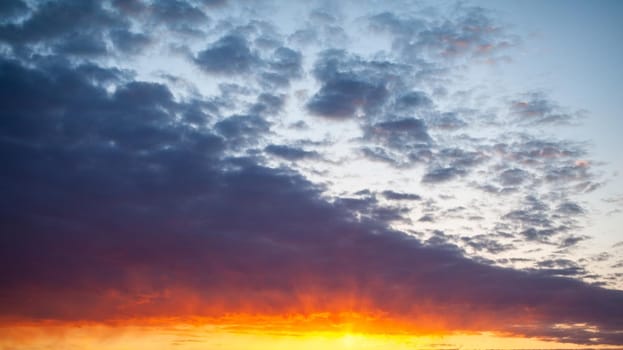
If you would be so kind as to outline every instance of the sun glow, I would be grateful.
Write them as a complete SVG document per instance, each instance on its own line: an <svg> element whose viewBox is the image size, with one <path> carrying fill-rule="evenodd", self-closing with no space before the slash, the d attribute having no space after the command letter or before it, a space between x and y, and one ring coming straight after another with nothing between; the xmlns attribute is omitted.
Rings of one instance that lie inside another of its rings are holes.
<svg viewBox="0 0 623 350"><path fill-rule="evenodd" d="M393 334L347 331L279 330L275 328L257 325L223 325L188 323L171 323L172 319L165 322L152 322L143 325L129 324L70 324L59 322L40 324L0 325L0 349L23 348L33 349L46 348L86 348L96 350L109 350L140 349L161 350L167 349L192 350L218 349L233 350L316 350L382 349L402 350L411 349L455 349L459 347L465 349L492 348L503 349L541 349L580 348L576 345L551 342L535 339L497 335L492 333L483 333L413 334Z"/></svg>

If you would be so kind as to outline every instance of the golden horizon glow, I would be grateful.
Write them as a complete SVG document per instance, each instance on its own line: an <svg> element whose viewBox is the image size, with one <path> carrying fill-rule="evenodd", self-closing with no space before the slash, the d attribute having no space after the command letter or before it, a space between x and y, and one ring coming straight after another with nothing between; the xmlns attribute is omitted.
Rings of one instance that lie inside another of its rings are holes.
<svg viewBox="0 0 623 350"><path fill-rule="evenodd" d="M199 323L198 319L192 322L175 322L171 319L153 319L141 321L121 321L109 323L87 322L62 322L58 321L28 322L12 324L6 323L0 325L0 349L78 348L82 349L105 350L149 349L154 350L168 349L193 350L217 348L231 350L300 350L397 349L465 349L586 349L585 345L572 344L491 332L450 332L434 334L421 334L369 332L360 332L348 330L354 328L352 324L337 325L335 330L322 330L316 331L311 329L297 330L292 325L278 329L276 325ZM595 349L617 349L619 346L589 346Z"/></svg>

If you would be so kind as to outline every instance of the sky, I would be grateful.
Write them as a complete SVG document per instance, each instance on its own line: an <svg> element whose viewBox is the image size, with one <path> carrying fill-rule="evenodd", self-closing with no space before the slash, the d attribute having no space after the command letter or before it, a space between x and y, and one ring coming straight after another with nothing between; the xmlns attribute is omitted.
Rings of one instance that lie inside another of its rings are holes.
<svg viewBox="0 0 623 350"><path fill-rule="evenodd" d="M5 0L0 5L0 349L247 349L571 349L623 348L623 160L620 156L623 101L623 3L619 1L286 1L171 0L43 1Z"/></svg>

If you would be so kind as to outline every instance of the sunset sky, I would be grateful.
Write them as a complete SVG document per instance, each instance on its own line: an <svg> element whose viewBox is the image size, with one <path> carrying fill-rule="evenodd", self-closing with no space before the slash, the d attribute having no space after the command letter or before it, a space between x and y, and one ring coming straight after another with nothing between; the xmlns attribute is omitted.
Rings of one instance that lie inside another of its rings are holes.
<svg viewBox="0 0 623 350"><path fill-rule="evenodd" d="M31 349L154 350L377 349L550 349L623 348L623 230L623 1L385 1L69 0L55 1L1 0L0 9L0 350Z"/></svg>

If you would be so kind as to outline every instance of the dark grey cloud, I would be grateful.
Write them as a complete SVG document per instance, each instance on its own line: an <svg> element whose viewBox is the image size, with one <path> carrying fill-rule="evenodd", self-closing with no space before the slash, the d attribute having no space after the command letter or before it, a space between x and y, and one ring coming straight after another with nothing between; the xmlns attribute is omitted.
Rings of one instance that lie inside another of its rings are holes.
<svg viewBox="0 0 623 350"><path fill-rule="evenodd" d="M35 44L39 44L63 54L82 55L101 55L107 53L105 33L110 29L125 28L129 25L124 19L116 16L113 12L106 9L97 1L49 1L40 3L32 9L30 15L25 20L15 23L11 22L0 24L0 40L10 44L15 52L27 53L36 48Z"/></svg>
<svg viewBox="0 0 623 350"><path fill-rule="evenodd" d="M426 145L431 142L431 137L429 136L426 124L422 120L414 118L405 118L386 121L371 125L366 131L365 139L378 142L391 148L398 149L402 149L407 148L414 143Z"/></svg>
<svg viewBox="0 0 623 350"><path fill-rule="evenodd" d="M4 20L12 18L26 13L29 8L25 2L21 0L7 0L0 3L0 15Z"/></svg>
<svg viewBox="0 0 623 350"><path fill-rule="evenodd" d="M135 54L139 53L153 41L152 33L163 28L179 33L194 34L200 33L209 24L209 18L198 8L188 2L179 0L149 4L138 1L113 1L110 7L99 1L57 1L34 2L32 8L18 6L19 2L8 3L7 12L12 8L21 9L19 14L27 14L22 21L11 21L0 23L0 40L12 46L13 54L24 57L30 56L34 53L55 54L92 57L96 56L115 55L115 48L126 54L130 53Z"/></svg>
<svg viewBox="0 0 623 350"><path fill-rule="evenodd" d="M266 64L268 68L261 73L261 81L269 87L287 87L293 79L299 78L303 75L302 62L302 53L286 47L278 47L273 53L270 61Z"/></svg>
<svg viewBox="0 0 623 350"><path fill-rule="evenodd" d="M575 246L579 243L589 238L586 236L568 235L570 236L565 237L561 240L559 244L560 248L569 248Z"/></svg>
<svg viewBox="0 0 623 350"><path fill-rule="evenodd" d="M324 117L340 119L353 117L359 108L365 110L369 110L379 105L386 99L387 91L383 85L375 85L365 81L362 81L354 77L344 76L338 77L326 82L322 87L312 98L307 105L308 110L312 113Z"/></svg>
<svg viewBox="0 0 623 350"><path fill-rule="evenodd" d="M460 240L462 243L473 249L477 251L485 251L491 254L497 254L514 249L516 248L513 244L500 242L498 237L494 235L484 235L480 234L475 236L469 236L461 237Z"/></svg>
<svg viewBox="0 0 623 350"><path fill-rule="evenodd" d="M270 131L270 123L260 116L254 115L233 115L216 123L214 127L217 132L224 137L227 142L236 148L249 146L257 144L260 138Z"/></svg>
<svg viewBox="0 0 623 350"><path fill-rule="evenodd" d="M127 53L133 54L141 52L146 47L153 42L153 39L149 36L143 33L139 33L130 31L128 30L121 29L115 30L110 32L110 37L116 48L122 52Z"/></svg>
<svg viewBox="0 0 623 350"><path fill-rule="evenodd" d="M587 271L581 266L575 262L568 259L558 258L556 259L548 259L537 262L537 272L542 273L547 275L560 276L579 276L587 274Z"/></svg>
<svg viewBox="0 0 623 350"><path fill-rule="evenodd" d="M382 192L382 195L386 198L392 200L420 200L421 196L411 193L396 192L391 190L387 190Z"/></svg>
<svg viewBox="0 0 623 350"><path fill-rule="evenodd" d="M121 13L135 15L139 14L145 11L148 7L146 3L142 0L112 0L111 3L112 6Z"/></svg>
<svg viewBox="0 0 623 350"><path fill-rule="evenodd" d="M433 102L424 92L420 91L414 91L404 94L397 98L395 103L398 110L405 111L410 111L421 108L427 108L432 106Z"/></svg>
<svg viewBox="0 0 623 350"><path fill-rule="evenodd" d="M200 8L196 7L185 1L179 0L169 0L167 1L157 1L152 4L150 8L150 14L156 22L164 23L172 29L183 31L194 31L197 25L206 25L210 19Z"/></svg>
<svg viewBox="0 0 623 350"><path fill-rule="evenodd" d="M519 207L506 213L502 218L511 225L512 228L517 231L522 238L528 241L544 243L545 244L557 244L562 248L567 248L575 245L587 237L574 235L573 232L577 227L575 217L582 214L574 204L569 202L564 202L558 205L558 208L554 208L547 202L534 196L526 196Z"/></svg>
<svg viewBox="0 0 623 350"><path fill-rule="evenodd" d="M214 7L224 6L224 5L228 4L229 1L227 0L200 0L200 3L207 6Z"/></svg>
<svg viewBox="0 0 623 350"><path fill-rule="evenodd" d="M426 214L422 216L417 220L420 222L434 222L435 220L433 216L429 214Z"/></svg>
<svg viewBox="0 0 623 350"><path fill-rule="evenodd" d="M86 56L102 56L108 53L108 48L103 35L94 33L89 34L71 33L63 38L55 47L55 51L59 54L67 55Z"/></svg>
<svg viewBox="0 0 623 350"><path fill-rule="evenodd" d="M314 66L313 72L315 77L322 85L319 91L314 94L307 104L307 109L313 114L329 118L342 119L354 117L358 109L367 114L374 114L388 99L388 90L386 86L388 77L394 74L399 67L387 62L366 61L356 56L350 56L345 51L337 50L328 50L321 53Z"/></svg>
<svg viewBox="0 0 623 350"><path fill-rule="evenodd" d="M120 23L114 17L112 13L108 12L99 6L99 2L95 1L82 1L78 2L60 1L51 1L43 3L36 7L28 18L24 21L18 24L11 23L0 26L0 39L16 44L21 43L35 42L45 40L53 39L68 33L79 33L79 30L86 28L94 30Z"/></svg>
<svg viewBox="0 0 623 350"><path fill-rule="evenodd" d="M197 65L208 73L221 74L241 74L250 73L252 69L257 67L262 62L258 54L252 51L247 40L242 36L230 34L222 37L209 45L206 49L198 53L194 60Z"/></svg>
<svg viewBox="0 0 623 350"><path fill-rule="evenodd" d="M507 169L501 172L499 176L499 182L504 186L515 186L519 185L523 183L529 179L529 173L521 169L517 168L510 168L512 169Z"/></svg>
<svg viewBox="0 0 623 350"><path fill-rule="evenodd" d="M413 164L426 162L430 161L432 154L431 147L432 139L429 134L427 126L422 120L415 118L395 118L387 117L388 120L380 122L365 124L362 126L364 134L361 141L370 146L362 147L362 152L367 158L378 161L385 162L396 167L407 167Z"/></svg>
<svg viewBox="0 0 623 350"><path fill-rule="evenodd" d="M204 33L211 23L211 20L203 10L204 6L196 1L176 0L147 2L140 0L113 0L112 4L116 11L121 15L132 19L147 32L157 30L161 33L168 31L184 35L195 35Z"/></svg>
<svg viewBox="0 0 623 350"><path fill-rule="evenodd" d="M285 95L278 95L267 93L261 93L257 98L257 102L250 107L250 112L256 114L269 117L279 114L283 109L285 102Z"/></svg>
<svg viewBox="0 0 623 350"><path fill-rule="evenodd" d="M485 162L488 158L487 154L477 151L467 151L460 148L444 148L431 154L432 161L423 177L421 181L430 184L450 181L468 175L471 169Z"/></svg>
<svg viewBox="0 0 623 350"><path fill-rule="evenodd" d="M313 151L307 151L303 149L295 147L284 145L268 145L264 150L268 153L291 161L306 159L316 159L320 157L320 153Z"/></svg>
<svg viewBox="0 0 623 350"><path fill-rule="evenodd" d="M533 227L531 227L520 232L521 236L523 236L526 240L531 241L536 241L546 243L550 243L550 238L555 235L562 232L566 231L566 227L552 228L542 228L538 229ZM542 224L542 222L537 220L543 220L540 218L536 218L532 216L528 216L523 213L515 211L507 214L507 218L514 220L520 220L527 223L532 224Z"/></svg>
<svg viewBox="0 0 623 350"><path fill-rule="evenodd" d="M504 218L515 221L519 222L524 225L549 226L551 225L551 221L548 216L546 211L531 209L525 209L523 210L514 210L506 214Z"/></svg>
<svg viewBox="0 0 623 350"><path fill-rule="evenodd" d="M423 121L415 118L406 118L402 119L382 122L374 125L374 127L379 129L383 132L396 133L404 132L411 138L417 141L426 142L430 142L430 137L427 132L427 127Z"/></svg>
<svg viewBox="0 0 623 350"><path fill-rule="evenodd" d="M217 40L209 44L207 48L197 53L193 60L196 65L207 72L225 78L232 75L245 76L253 80L257 80L266 91L272 91L276 88L288 87L292 80L302 77L303 73L302 66L303 60L300 52L281 45L281 41L271 26L262 22L255 22L251 21L247 25L234 28Z"/></svg>
<svg viewBox="0 0 623 350"><path fill-rule="evenodd" d="M586 212L585 211L581 206L576 203L572 202L566 202L562 203L557 207L556 212L560 213L564 215L568 215L572 216L584 214Z"/></svg>
<svg viewBox="0 0 623 350"><path fill-rule="evenodd" d="M437 160L441 162L448 164L452 167L455 167L463 169L468 169L476 166L482 163L488 159L488 156L481 152L477 151L467 151L463 149L459 148L442 148L436 155Z"/></svg>
<svg viewBox="0 0 623 350"><path fill-rule="evenodd" d="M194 172L182 172L181 169L202 168L204 162L213 157L223 148L221 139L207 132L201 132L174 120L175 113L186 110L187 105L174 100L167 88L158 84L139 82L121 83L114 93L109 93L95 81L83 73L83 67L50 67L44 70L26 68L15 62L3 61L0 67L1 100L13 101L3 109L0 128L0 141L4 150L3 161L7 166L2 188L3 195L12 200L13 206L2 205L2 221L15 235L18 222L32 222L33 226L42 225L47 221L30 221L41 214L65 229L82 221L95 223L100 221L98 208L108 213L111 223L140 209L132 204L139 198L166 202L166 194L176 197L175 191L166 191L156 195L152 191L165 181L181 192L188 191L201 176ZM65 203L56 209L49 208L49 203ZM84 207L86 195L94 207ZM97 76L108 78L115 75L115 71ZM169 162L169 167L159 166L164 161ZM126 195L128 201L116 202ZM72 221L72 211L76 221ZM43 171L48 168L56 171Z"/></svg>
<svg viewBox="0 0 623 350"><path fill-rule="evenodd" d="M387 163L398 167L402 165L402 163L392 155L390 154L384 149L380 147L362 147L360 150L361 154L366 158L370 160L375 161Z"/></svg>
<svg viewBox="0 0 623 350"><path fill-rule="evenodd" d="M463 169L455 167L441 167L437 168L433 168L423 176L421 181L424 183L436 183L445 182L449 181L466 174L466 171Z"/></svg>

